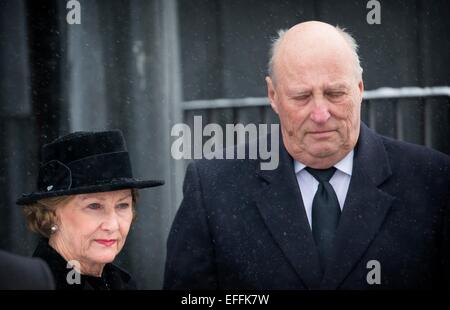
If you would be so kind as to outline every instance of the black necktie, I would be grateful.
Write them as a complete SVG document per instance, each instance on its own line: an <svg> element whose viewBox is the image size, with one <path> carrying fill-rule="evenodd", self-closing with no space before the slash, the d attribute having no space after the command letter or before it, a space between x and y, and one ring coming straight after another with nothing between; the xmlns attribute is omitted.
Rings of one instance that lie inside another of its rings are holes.
<svg viewBox="0 0 450 310"><path fill-rule="evenodd" d="M335 192L329 181L335 172L336 168L320 169L315 169L308 167L306 169L319 183L318 188L313 200L312 209L312 231L317 246L318 246L321 263L324 272L328 260L331 254L334 234L338 224L341 211L337 197Z"/></svg>

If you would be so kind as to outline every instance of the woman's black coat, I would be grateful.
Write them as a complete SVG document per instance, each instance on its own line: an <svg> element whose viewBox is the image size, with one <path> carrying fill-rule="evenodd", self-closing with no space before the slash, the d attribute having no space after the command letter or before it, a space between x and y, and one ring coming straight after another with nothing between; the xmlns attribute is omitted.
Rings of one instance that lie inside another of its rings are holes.
<svg viewBox="0 0 450 310"><path fill-rule="evenodd" d="M56 286L56 289L63 290L131 290L136 289L136 286L130 275L127 272L111 263L105 265L101 277L97 277L84 275L80 275L80 279L79 284L76 283L70 284L67 277L70 272L75 272L71 267L67 268L67 261L55 250L49 245L47 239L43 239L39 243L33 255L42 259L48 264L53 274ZM73 278L69 274L69 280Z"/></svg>

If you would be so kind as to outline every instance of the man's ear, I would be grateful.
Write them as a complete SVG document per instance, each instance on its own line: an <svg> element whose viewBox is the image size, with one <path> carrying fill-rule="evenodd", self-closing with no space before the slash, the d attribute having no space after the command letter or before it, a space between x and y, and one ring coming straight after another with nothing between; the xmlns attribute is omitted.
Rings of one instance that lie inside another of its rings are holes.
<svg viewBox="0 0 450 310"><path fill-rule="evenodd" d="M361 97L363 96L364 88L364 84L362 79L361 79L358 85L358 88L360 92Z"/></svg>
<svg viewBox="0 0 450 310"><path fill-rule="evenodd" d="M358 82L357 89L358 87L358 94L360 98L361 102L363 98L364 89L364 85L362 77L361 76Z"/></svg>
<svg viewBox="0 0 450 310"><path fill-rule="evenodd" d="M274 87L273 82L269 76L268 76L265 78L267 85L268 98L272 108L277 115L278 113L277 100L276 96L277 98L276 92Z"/></svg>

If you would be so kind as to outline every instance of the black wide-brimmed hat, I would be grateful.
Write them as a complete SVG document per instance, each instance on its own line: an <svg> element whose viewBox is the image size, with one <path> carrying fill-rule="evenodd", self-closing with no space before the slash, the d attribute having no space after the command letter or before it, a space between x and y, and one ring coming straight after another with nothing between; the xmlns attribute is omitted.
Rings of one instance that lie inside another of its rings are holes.
<svg viewBox="0 0 450 310"><path fill-rule="evenodd" d="M98 132L77 132L61 137L42 147L41 160L37 183L37 191L28 194L24 194L15 202L19 205L31 204L41 199L66 195L72 195L86 193L102 192L134 188L138 189L163 185L165 181L155 180L139 180L133 177L130 159L122 133L118 130Z"/></svg>

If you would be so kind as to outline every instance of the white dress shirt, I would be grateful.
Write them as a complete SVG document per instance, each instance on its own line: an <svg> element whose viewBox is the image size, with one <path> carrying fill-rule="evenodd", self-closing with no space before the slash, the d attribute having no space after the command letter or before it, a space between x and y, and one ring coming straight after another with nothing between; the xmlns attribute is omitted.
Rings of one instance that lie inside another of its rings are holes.
<svg viewBox="0 0 450 310"><path fill-rule="evenodd" d="M354 152L352 150L340 161L333 166L337 169L329 182L332 186L337 196L341 210L342 211L347 194L351 178L353 166L353 158ZM319 183L310 173L305 170L306 166L302 163L294 160L294 167L303 202L309 223L311 228L311 219L313 199L317 190Z"/></svg>

